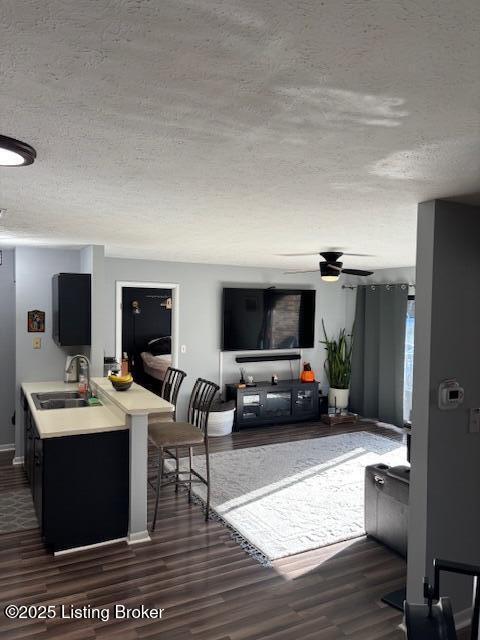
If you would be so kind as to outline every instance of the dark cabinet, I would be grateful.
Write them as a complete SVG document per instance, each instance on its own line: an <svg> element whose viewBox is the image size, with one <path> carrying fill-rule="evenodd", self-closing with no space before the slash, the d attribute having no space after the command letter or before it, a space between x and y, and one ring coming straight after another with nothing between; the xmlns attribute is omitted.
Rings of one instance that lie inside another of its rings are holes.
<svg viewBox="0 0 480 640"><path fill-rule="evenodd" d="M43 473L44 469L43 460L43 442L40 438L33 423L32 429L33 433L33 458L31 484L35 510L37 518L42 530L43 530Z"/></svg>
<svg viewBox="0 0 480 640"><path fill-rule="evenodd" d="M25 430L32 434L30 449L25 449L25 468L28 475L36 512L44 541L48 547L56 551L127 537L128 531L129 497L129 443L128 430L41 439L31 415L27 409L28 419L25 423Z"/></svg>
<svg viewBox="0 0 480 640"><path fill-rule="evenodd" d="M286 380L274 385L268 382L258 382L255 387L247 387L240 390L237 385L231 384L226 386L228 400L236 400L236 428L238 429L249 426L260 425L277 424L318 418L318 382L303 383L299 380Z"/></svg>
<svg viewBox="0 0 480 640"><path fill-rule="evenodd" d="M43 535L47 544L57 550L87 545L126 537L128 532L129 492L129 445L128 430L42 439L43 492L42 503Z"/></svg>
<svg viewBox="0 0 480 640"><path fill-rule="evenodd" d="M31 482L33 477L34 434L31 416L28 406L28 402L22 390L21 398L24 416L24 467L28 482Z"/></svg>
<svg viewBox="0 0 480 640"><path fill-rule="evenodd" d="M52 316L53 338L58 346L82 346L91 344L91 274L61 273L53 276L52 287Z"/></svg>

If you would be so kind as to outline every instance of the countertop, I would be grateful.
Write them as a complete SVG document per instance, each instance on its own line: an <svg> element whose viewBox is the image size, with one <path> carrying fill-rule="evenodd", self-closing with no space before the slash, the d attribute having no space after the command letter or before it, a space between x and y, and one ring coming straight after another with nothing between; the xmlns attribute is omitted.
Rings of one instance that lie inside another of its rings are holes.
<svg viewBox="0 0 480 640"><path fill-rule="evenodd" d="M173 405L135 384L126 392L116 392L107 378L93 378L92 391L100 396L101 406L43 410L37 409L31 397L32 393L78 390L78 383L67 384L59 381L22 383L22 389L26 397L41 439L65 436L86 434L127 429L127 419L126 414L137 415L144 415L150 413L169 413L173 411Z"/></svg>
<svg viewBox="0 0 480 640"><path fill-rule="evenodd" d="M31 393L78 390L78 384L74 383L68 384L62 382L55 381L49 382L24 383L21 385L41 439L47 438L71 435L76 435L124 429L127 427L125 417L118 414L106 406L71 408L48 410L41 410L37 409L31 397Z"/></svg>
<svg viewBox="0 0 480 640"><path fill-rule="evenodd" d="M160 397L134 382L128 391L116 391L112 385L108 378L92 378L91 382L93 390L97 387L101 395L104 394L120 409L124 412L131 415L143 415L153 413L171 413L174 409L173 405Z"/></svg>

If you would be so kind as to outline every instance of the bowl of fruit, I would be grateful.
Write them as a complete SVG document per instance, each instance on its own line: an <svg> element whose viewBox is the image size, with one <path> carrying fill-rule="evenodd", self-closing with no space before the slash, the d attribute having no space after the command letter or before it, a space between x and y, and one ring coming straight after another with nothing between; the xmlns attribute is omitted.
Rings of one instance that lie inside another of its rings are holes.
<svg viewBox="0 0 480 640"><path fill-rule="evenodd" d="M118 391L127 391L131 386L133 382L133 377L129 372L127 375L121 376L115 375L113 374L108 377L113 387Z"/></svg>

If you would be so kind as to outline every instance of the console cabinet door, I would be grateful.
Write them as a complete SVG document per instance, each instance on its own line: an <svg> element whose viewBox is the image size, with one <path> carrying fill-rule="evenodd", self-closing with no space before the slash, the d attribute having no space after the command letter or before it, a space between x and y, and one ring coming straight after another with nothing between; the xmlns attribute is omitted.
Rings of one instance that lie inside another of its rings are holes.
<svg viewBox="0 0 480 640"><path fill-rule="evenodd" d="M239 394L238 403L238 413L237 417L238 421L244 424L248 424L248 422L255 422L261 419L264 400L264 394L259 389L254 391L250 391Z"/></svg>
<svg viewBox="0 0 480 640"><path fill-rule="evenodd" d="M298 417L308 415L312 415L315 411L315 394L319 394L315 385L309 385L304 387L297 387L294 391L294 407L293 414Z"/></svg>
<svg viewBox="0 0 480 640"><path fill-rule="evenodd" d="M272 389L265 392L265 399L263 408L262 417L268 419L283 418L291 416L292 412L292 390L286 389Z"/></svg>

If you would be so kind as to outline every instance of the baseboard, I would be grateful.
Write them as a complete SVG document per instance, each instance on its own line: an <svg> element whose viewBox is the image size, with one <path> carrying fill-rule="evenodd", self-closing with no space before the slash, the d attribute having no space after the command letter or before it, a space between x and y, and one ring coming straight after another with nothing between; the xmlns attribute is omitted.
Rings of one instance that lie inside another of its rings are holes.
<svg viewBox="0 0 480 640"><path fill-rule="evenodd" d="M114 539L88 545L76 547L54 552L55 557L78 552L92 549L109 545L127 541L127 538L123 537L123 538Z"/></svg>
<svg viewBox="0 0 480 640"><path fill-rule="evenodd" d="M0 452L5 451L14 451L15 449L15 444L13 443L11 444L0 444Z"/></svg>
<svg viewBox="0 0 480 640"><path fill-rule="evenodd" d="M145 542L150 542L151 540L148 530L147 530L139 532L131 533L128 534L127 542L129 545L142 543Z"/></svg>
<svg viewBox="0 0 480 640"><path fill-rule="evenodd" d="M17 456L13 458L12 464L15 465L23 465L24 463L24 456Z"/></svg>

